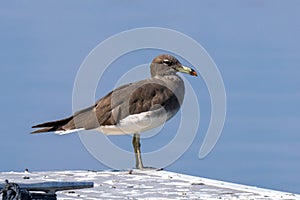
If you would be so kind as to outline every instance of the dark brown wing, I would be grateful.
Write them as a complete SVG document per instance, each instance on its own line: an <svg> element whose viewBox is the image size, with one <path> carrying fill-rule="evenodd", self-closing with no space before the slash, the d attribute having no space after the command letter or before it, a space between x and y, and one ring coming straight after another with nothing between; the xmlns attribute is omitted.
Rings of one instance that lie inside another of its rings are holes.
<svg viewBox="0 0 300 200"><path fill-rule="evenodd" d="M163 84L158 81L153 81L153 79L149 79L149 80L137 82L129 86L124 90L117 90L110 94L107 100L110 102L110 107L103 103L103 100L98 102L96 109L97 116L101 116L101 119L98 119L101 125L115 125L115 124L129 115L133 114L137 114L151 110L159 109L159 108L163 107L167 112L170 111L175 114L179 110L182 99L178 100L177 96L168 88Z"/></svg>
<svg viewBox="0 0 300 200"><path fill-rule="evenodd" d="M156 83L147 83L136 89L132 94L129 101L129 113L132 114L136 114L147 111L156 109L157 108L164 107L164 108L167 112L170 111L178 110L180 106L180 103L173 91L172 91L164 85Z"/></svg>
<svg viewBox="0 0 300 200"><path fill-rule="evenodd" d="M121 86L100 99L92 106L76 113L70 117L62 120L40 124L32 127L35 128L46 127L43 129L38 130L32 133L47 132L61 130L70 130L82 128L87 130L96 128L102 125L115 125L120 120L131 114L136 114L159 108L162 106L168 111L177 112L180 106L182 100L178 100L174 93L160 82L154 79L149 79L130 84Z"/></svg>

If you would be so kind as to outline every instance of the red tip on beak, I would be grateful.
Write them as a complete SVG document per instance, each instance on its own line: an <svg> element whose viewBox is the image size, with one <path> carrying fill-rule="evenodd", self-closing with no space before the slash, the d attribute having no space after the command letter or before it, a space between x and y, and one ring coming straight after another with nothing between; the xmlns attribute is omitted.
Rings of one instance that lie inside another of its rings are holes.
<svg viewBox="0 0 300 200"><path fill-rule="evenodd" d="M198 76L196 71L194 70L193 69L190 73L190 75L194 76Z"/></svg>

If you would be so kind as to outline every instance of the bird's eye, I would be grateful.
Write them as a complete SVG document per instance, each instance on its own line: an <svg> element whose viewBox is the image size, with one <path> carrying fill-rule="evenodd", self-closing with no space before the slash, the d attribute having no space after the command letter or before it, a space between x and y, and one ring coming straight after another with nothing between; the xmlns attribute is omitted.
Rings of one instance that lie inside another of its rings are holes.
<svg viewBox="0 0 300 200"><path fill-rule="evenodd" d="M163 62L163 64L170 66L172 65L172 61L168 60L169 59L164 59Z"/></svg>

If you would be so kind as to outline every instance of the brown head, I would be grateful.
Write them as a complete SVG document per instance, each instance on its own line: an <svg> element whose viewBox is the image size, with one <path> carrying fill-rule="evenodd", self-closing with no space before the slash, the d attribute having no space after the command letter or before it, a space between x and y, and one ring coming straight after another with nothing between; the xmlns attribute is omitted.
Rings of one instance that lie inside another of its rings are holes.
<svg viewBox="0 0 300 200"><path fill-rule="evenodd" d="M150 66L151 70L151 76L157 76L172 75L178 73L176 72L181 72L189 74L195 76L197 76L197 74L195 70L191 68L184 66L173 56L167 54L163 54L154 58Z"/></svg>

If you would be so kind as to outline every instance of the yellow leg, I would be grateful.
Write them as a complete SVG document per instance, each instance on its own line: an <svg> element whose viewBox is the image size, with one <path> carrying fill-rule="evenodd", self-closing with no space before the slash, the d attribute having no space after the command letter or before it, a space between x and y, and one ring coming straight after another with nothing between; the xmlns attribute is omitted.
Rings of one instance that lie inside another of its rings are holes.
<svg viewBox="0 0 300 200"><path fill-rule="evenodd" d="M134 134L133 137L132 142L134 149L136 164L136 168L139 169L143 169L144 167L142 161L141 154L140 145L141 147L140 142L140 135L138 134Z"/></svg>

